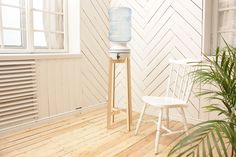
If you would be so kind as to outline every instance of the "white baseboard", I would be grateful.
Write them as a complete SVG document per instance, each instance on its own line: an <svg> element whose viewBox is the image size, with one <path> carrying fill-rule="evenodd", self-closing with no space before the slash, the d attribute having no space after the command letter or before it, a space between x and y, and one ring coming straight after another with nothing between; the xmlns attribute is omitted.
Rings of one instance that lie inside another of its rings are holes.
<svg viewBox="0 0 236 157"><path fill-rule="evenodd" d="M73 116L75 114L85 113L91 111L93 111L97 109L104 108L106 105L106 103L102 103L91 106L88 106L84 107L79 110L75 110L63 113L62 113L52 116L40 119L38 119L34 121L17 125L11 127L5 128L0 130L0 136L1 136L13 133L17 131L21 131L30 129L30 128L38 126L38 125L48 123L65 118L71 116Z"/></svg>
<svg viewBox="0 0 236 157"><path fill-rule="evenodd" d="M91 111L93 111L97 109L104 108L106 107L107 102L103 103L102 103L91 106L83 107L83 108L79 110L75 110L68 112L59 114L54 116L48 117L31 122L22 124L23 125L12 126L14 127L5 128L4 130L0 130L0 135L4 135L12 133L17 131L21 131L24 130L29 129L36 126L40 124L43 124L55 121L61 119L65 118L66 117L71 116L75 114L84 113ZM190 118L192 117L187 117L187 122L191 124L196 124L198 123L203 121L199 119ZM177 115L170 115L170 119L173 120L178 121L182 121L181 116ZM145 114L156 116L158 115L153 112L148 112L148 110ZM133 110L136 112L140 112L141 111Z"/></svg>

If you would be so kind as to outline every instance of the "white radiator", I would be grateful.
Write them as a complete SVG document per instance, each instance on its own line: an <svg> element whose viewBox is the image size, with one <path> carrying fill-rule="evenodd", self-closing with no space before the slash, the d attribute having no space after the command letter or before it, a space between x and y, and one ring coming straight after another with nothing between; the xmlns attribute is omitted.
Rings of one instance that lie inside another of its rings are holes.
<svg viewBox="0 0 236 157"><path fill-rule="evenodd" d="M12 61L0 61L0 130L9 127L32 121L38 118L38 114L36 90L37 90L36 85L36 66L34 60L24 60L18 61L10 60Z"/></svg>

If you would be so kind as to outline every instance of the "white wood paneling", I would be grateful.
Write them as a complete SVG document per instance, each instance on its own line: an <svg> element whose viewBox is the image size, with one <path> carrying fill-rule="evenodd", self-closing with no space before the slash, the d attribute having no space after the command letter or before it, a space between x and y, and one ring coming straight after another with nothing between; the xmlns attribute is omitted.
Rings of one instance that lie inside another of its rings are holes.
<svg viewBox="0 0 236 157"><path fill-rule="evenodd" d="M134 109L140 109L140 98L144 95L155 95L160 96L165 94L169 67L168 64L168 59L173 58L177 59L188 58L196 59L201 58L202 38L202 0L162 0L158 1L152 0L145 0L141 3L135 0L111 0L111 7L120 6L126 6L131 8L133 12L132 21L132 40L129 44L132 50L132 80ZM201 119L200 114L200 100L193 95L192 94L187 113L188 118L197 120ZM173 118L176 114L176 112L171 112ZM156 111L151 109L150 112L155 114Z"/></svg>
<svg viewBox="0 0 236 157"><path fill-rule="evenodd" d="M69 52L72 53L80 53L80 0L68 0L67 5L68 3L68 14L67 12L68 18L68 40Z"/></svg>
<svg viewBox="0 0 236 157"><path fill-rule="evenodd" d="M82 91L81 84L81 69L80 71L81 65L81 58L76 58L74 59L66 59L44 60L37 60L36 65L37 63L37 76L38 90L39 112L39 118L44 118L61 114L75 110L75 109L83 106L81 100Z"/></svg>
<svg viewBox="0 0 236 157"><path fill-rule="evenodd" d="M107 12L109 7L124 6L129 6L132 10L132 39L128 46L132 49L131 61L132 73L132 86L133 106L134 110L139 110L142 102L140 98L144 95L163 95L166 87L166 80L168 76L168 59L173 58L177 59L188 58L196 59L201 58L202 42L202 4L202 0L116 0L105 0L101 1L81 1L81 50L84 57L82 65L83 93L83 97L85 104L89 106L103 102L106 102L107 95L108 55L107 51L109 47L108 34L109 24ZM118 106L124 106L125 101L124 98L125 94L124 76L123 67L119 65L116 77L117 81L116 85L117 103ZM200 100L192 94L187 115L189 119L200 120L201 116ZM175 117L175 111L171 114ZM153 113L156 111L151 111Z"/></svg>
<svg viewBox="0 0 236 157"><path fill-rule="evenodd" d="M92 106L98 104L107 102L108 75L108 53L107 53L109 45L108 39L107 34L108 36L108 10L110 1L108 0L97 1L89 0L82 0L81 3L81 53L83 54L82 71L81 75L82 81L82 94L83 102L85 106Z"/></svg>
<svg viewBox="0 0 236 157"><path fill-rule="evenodd" d="M36 56L10 56L0 57L0 128L0 132L15 128L19 128L24 125L36 123L40 121L66 114L83 108L85 103L82 102L82 88L81 69L82 57L72 55L72 57L64 56L58 56L46 58L46 56L42 56L44 58L39 58L40 56Z"/></svg>

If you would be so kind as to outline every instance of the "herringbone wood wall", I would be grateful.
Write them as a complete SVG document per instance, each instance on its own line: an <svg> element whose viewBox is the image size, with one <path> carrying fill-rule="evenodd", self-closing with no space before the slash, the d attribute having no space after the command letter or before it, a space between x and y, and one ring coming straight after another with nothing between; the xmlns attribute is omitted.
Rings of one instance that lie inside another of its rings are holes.
<svg viewBox="0 0 236 157"><path fill-rule="evenodd" d="M108 55L107 51L109 46L108 38L107 37L109 25L108 20L108 9L110 5L110 0L81 0L81 51L83 55L82 71L83 95L83 103L87 106L93 105L106 102L107 96L108 72Z"/></svg>
<svg viewBox="0 0 236 157"><path fill-rule="evenodd" d="M142 103L141 98L144 95L163 95L165 91L168 71L168 58L175 58L179 59L184 58L191 58L195 59L201 57L202 39L202 0L81 0L81 46L82 54L84 55L82 75L83 85L83 93L84 103L88 106L105 102L107 98L108 70L108 55L107 51L109 47L109 42L107 37L109 25L107 12L109 7L122 6L129 6L132 10L132 41L128 44L132 51L131 59L132 61L132 86L133 106L134 110L139 110ZM200 100L192 95L187 115L189 119L204 119L208 116L202 114L200 107ZM123 66L118 66L117 79L117 105L123 106L125 96L123 70ZM151 109L150 111L153 113L156 111ZM171 115L175 115L174 111Z"/></svg>

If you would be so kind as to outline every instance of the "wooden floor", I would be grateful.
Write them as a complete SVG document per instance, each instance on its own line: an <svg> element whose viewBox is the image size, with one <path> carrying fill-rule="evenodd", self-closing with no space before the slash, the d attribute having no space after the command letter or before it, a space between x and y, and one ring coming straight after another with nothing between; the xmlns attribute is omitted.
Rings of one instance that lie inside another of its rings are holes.
<svg viewBox="0 0 236 157"><path fill-rule="evenodd" d="M138 135L134 137L134 129L139 115L134 113L133 118L134 119L131 133L126 131L125 120L125 115L117 115L116 120L117 122L113 129L107 130L106 127L106 109L97 109L99 110L87 112L89 113L78 114L53 122L45 124L26 130L2 137L0 137L0 157L113 157L165 157L172 145L178 141L180 135L175 135L162 137L160 147L161 153L158 155L154 155L154 149L155 127L154 123L144 123L141 127ZM181 128L182 124L172 121L171 120L170 126L176 129ZM146 120L154 117L146 116Z"/></svg>

